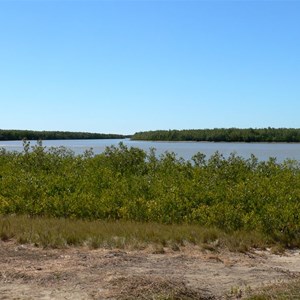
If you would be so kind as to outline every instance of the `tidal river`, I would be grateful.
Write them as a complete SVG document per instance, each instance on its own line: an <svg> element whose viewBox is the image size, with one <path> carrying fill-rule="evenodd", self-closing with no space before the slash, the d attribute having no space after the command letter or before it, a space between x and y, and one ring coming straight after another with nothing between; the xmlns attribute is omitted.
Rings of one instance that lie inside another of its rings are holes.
<svg viewBox="0 0 300 300"><path fill-rule="evenodd" d="M225 143L203 142L161 142L139 141L132 141L129 139L118 140L120 139L105 139L103 140L47 140L43 141L43 146L50 147L56 147L63 146L72 150L76 154L81 154L86 150L92 148L94 153L98 154L103 152L107 146L115 145L116 146L121 142L122 142L129 147L137 147L147 151L151 148L155 148L157 155L160 155L167 151L176 153L177 157L181 157L186 160L190 160L192 156L198 152L204 153L208 158L217 151L218 151L227 157L233 152L245 158L249 158L252 153L260 160L267 160L271 157L276 157L278 162L281 162L288 158L300 161L300 143ZM23 151L22 141L0 141L0 147L10 151ZM36 141L31 141L31 146L35 145Z"/></svg>

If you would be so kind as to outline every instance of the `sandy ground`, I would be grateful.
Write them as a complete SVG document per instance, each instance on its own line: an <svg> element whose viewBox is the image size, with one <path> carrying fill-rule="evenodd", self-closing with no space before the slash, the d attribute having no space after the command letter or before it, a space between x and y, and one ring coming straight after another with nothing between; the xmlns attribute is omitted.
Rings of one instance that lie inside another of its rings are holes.
<svg viewBox="0 0 300 300"><path fill-rule="evenodd" d="M250 291L254 291L262 287L300 276L300 251L288 251L282 256L272 254L268 251L254 251L248 254L234 253L225 251L215 252L205 251L195 247L184 247L179 251L165 250L165 253L154 253L153 248L140 251L111 250L105 249L91 250L87 248L51 249L43 249L28 245L17 245L13 241L0 242L0 299L126 299L162 299L167 296L172 296L176 299L215 299L242 298Z"/></svg>

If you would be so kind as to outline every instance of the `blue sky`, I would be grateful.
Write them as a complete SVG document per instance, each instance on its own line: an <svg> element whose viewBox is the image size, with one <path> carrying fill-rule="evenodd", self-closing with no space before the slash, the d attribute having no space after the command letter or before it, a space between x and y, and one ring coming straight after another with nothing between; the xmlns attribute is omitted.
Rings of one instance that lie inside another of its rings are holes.
<svg viewBox="0 0 300 300"><path fill-rule="evenodd" d="M128 1L88 1L0 0L0 100L1 108L0 129L60 130L131 134L137 131L164 129L177 129L231 127L300 127L300 1L174 1L170 0Z"/></svg>

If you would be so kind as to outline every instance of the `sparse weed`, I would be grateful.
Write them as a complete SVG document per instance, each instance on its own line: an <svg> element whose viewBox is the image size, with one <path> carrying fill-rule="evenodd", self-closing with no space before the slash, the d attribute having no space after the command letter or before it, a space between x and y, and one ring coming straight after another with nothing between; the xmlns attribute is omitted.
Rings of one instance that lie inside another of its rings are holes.
<svg viewBox="0 0 300 300"><path fill-rule="evenodd" d="M254 293L246 299L249 300L299 300L300 298L300 279L295 280L284 283L279 283L272 286L266 287L261 290L258 292Z"/></svg>

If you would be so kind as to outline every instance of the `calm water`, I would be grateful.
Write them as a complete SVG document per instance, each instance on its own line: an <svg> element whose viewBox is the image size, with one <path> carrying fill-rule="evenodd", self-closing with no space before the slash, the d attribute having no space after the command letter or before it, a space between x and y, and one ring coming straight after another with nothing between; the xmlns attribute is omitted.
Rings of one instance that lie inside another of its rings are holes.
<svg viewBox="0 0 300 300"><path fill-rule="evenodd" d="M147 151L151 148L155 148L158 156L166 151L175 152L177 156L189 160L196 152L201 152L209 156L218 151L226 157L231 153L235 152L239 155L245 158L249 158L252 153L260 160L266 160L270 157L276 157L279 162L281 162L287 158L299 160L300 162L300 144L275 143L221 143L199 142L159 142L137 141L132 141L128 139L123 140L117 140L108 139L104 140L47 140L43 141L43 145L47 147L56 147L63 146L73 150L77 154L81 154L86 150L92 148L95 154L98 154L104 151L106 146L117 145L122 141L125 145L140 148ZM22 141L0 141L0 148L4 148L10 151L22 151ZM32 140L31 145L37 144Z"/></svg>

